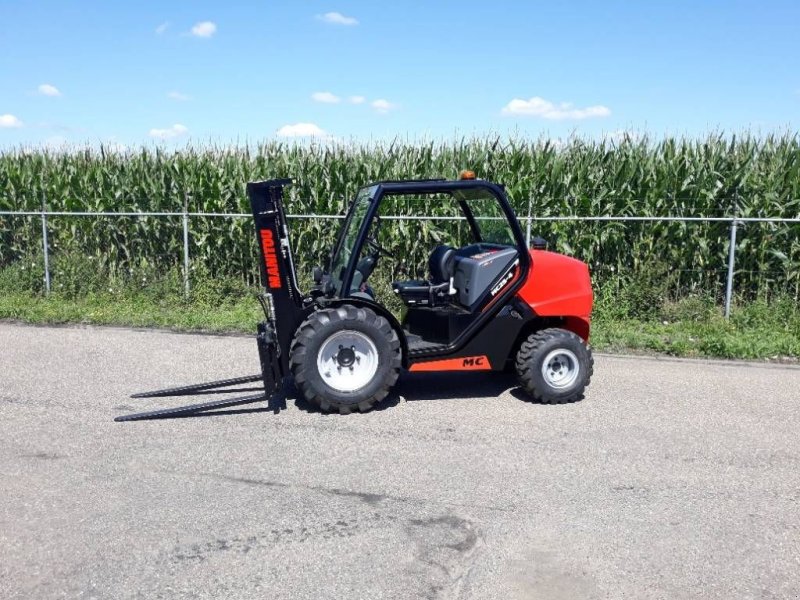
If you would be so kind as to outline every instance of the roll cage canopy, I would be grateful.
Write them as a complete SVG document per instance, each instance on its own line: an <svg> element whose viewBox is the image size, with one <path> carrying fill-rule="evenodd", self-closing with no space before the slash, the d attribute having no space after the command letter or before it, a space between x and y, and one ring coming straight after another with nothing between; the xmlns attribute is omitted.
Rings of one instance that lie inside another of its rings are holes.
<svg viewBox="0 0 800 600"><path fill-rule="evenodd" d="M496 200L504 215L517 247L519 254L523 280L529 268L529 257L524 236L514 211L509 202L503 186L487 181L478 179L462 180L426 179L424 180L388 180L375 182L362 187L351 204L330 258L329 273L333 266L337 255L342 249L346 233L352 224L359 197L368 192L369 203L364 214L346 264L339 291L342 297L346 296L351 285L361 251L365 243L373 221L378 214L382 201L386 196L396 195L450 194L455 197L477 241L482 241L480 228L468 203L458 192L480 191L485 192Z"/></svg>

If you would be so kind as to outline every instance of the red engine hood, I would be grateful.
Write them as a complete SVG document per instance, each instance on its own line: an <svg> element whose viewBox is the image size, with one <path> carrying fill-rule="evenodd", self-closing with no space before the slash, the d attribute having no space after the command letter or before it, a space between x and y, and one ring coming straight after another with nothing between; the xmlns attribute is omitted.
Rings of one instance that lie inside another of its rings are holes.
<svg viewBox="0 0 800 600"><path fill-rule="evenodd" d="M593 301L593 295L588 265L582 261L557 253L540 250L530 250L532 266L526 281L517 294L540 316L567 317L567 328L588 340L590 319Z"/></svg>

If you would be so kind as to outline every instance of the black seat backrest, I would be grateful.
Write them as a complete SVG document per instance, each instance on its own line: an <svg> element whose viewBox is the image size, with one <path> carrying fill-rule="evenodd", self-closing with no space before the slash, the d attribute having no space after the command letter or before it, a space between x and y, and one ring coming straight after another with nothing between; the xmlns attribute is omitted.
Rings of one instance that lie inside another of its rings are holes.
<svg viewBox="0 0 800 600"><path fill-rule="evenodd" d="M454 273L455 249L446 245L440 245L434 249L429 259L429 268L431 276L431 283L437 284L445 282L450 280Z"/></svg>

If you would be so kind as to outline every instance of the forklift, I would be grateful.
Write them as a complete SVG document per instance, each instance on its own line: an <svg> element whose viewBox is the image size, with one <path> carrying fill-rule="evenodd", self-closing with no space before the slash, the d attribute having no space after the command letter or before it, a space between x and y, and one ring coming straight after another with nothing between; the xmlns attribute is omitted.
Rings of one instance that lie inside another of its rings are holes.
<svg viewBox="0 0 800 600"><path fill-rule="evenodd" d="M247 190L255 226L263 291L259 297L265 317L256 334L261 374L132 395L141 398L221 393L235 385L258 381L264 389L253 395L116 417L117 422L181 416L266 400L274 409L283 380L291 375L301 396L324 412L367 412L389 394L402 369L413 372L475 371L516 372L521 387L534 401L556 405L581 399L593 372L593 357L588 343L593 296L588 266L576 259L546 250L546 241L536 237L530 250L503 186L476 178L472 171L463 171L458 179L379 181L361 188L351 203L325 267L313 268L313 287L305 294L299 290L284 202L285 191L293 180L280 179L248 183ZM380 230L390 217L383 208L412 199L433 213L447 205L465 233L429 249L426 277L391 282L391 293L404 309L398 319L369 282L380 261L398 261L396 254L380 243Z"/></svg>

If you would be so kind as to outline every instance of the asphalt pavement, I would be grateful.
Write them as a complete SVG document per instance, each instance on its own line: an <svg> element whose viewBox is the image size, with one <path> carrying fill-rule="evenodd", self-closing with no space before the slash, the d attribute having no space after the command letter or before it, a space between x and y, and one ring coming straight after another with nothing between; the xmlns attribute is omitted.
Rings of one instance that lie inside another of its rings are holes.
<svg viewBox="0 0 800 600"><path fill-rule="evenodd" d="M237 407L217 415L144 422L113 423L114 416L181 403L181 399L129 399L131 392L254 373L259 366L254 339L111 328L35 327L0 322L0 597L7 599L225 598L316 599L451 598L455 599L692 598L799 598L800 582L800 368L793 366L597 355L594 377L583 402L562 406L539 405L526 400L509 375L475 374L403 374L394 395L368 415L325 415L294 399L290 385L285 409L276 415L260 404Z"/></svg>

